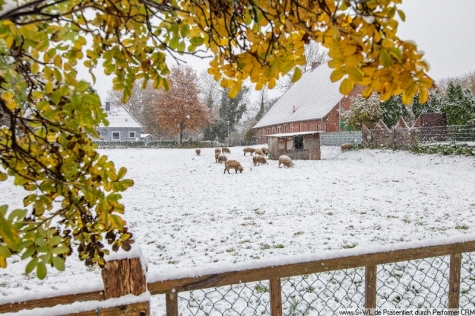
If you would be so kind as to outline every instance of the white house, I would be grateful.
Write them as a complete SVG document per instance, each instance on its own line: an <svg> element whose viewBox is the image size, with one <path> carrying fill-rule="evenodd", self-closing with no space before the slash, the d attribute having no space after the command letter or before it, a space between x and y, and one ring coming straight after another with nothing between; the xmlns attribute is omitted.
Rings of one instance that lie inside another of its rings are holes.
<svg viewBox="0 0 475 316"><path fill-rule="evenodd" d="M115 106L111 107L110 102L106 102L105 109L107 115L107 119L109 122L108 126L101 125L98 129L98 131L102 137L102 141L139 141L140 139L143 127L124 107L120 106Z"/></svg>

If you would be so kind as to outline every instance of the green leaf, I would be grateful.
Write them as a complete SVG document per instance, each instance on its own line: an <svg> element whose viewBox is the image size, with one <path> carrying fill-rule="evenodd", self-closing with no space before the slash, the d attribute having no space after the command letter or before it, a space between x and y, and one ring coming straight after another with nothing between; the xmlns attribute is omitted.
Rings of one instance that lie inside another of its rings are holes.
<svg viewBox="0 0 475 316"><path fill-rule="evenodd" d="M179 44L179 39L178 37L174 37L170 40L169 45L169 47L174 50L176 50Z"/></svg>
<svg viewBox="0 0 475 316"><path fill-rule="evenodd" d="M296 67L294 71L294 72L291 82L295 82L301 78L302 74L302 70L298 67Z"/></svg>
<svg viewBox="0 0 475 316"><path fill-rule="evenodd" d="M386 68L391 66L392 62L391 56L387 50L385 49L381 49L380 54L381 59L383 64Z"/></svg>
<svg viewBox="0 0 475 316"><path fill-rule="evenodd" d="M55 268L60 271L64 271L65 269L65 264L63 259L59 257L55 256L52 260Z"/></svg>
<svg viewBox="0 0 475 316"><path fill-rule="evenodd" d="M203 38L199 37L194 37L190 39L190 43L195 46L199 46L203 44L204 41Z"/></svg>
<svg viewBox="0 0 475 316"><path fill-rule="evenodd" d="M51 250L51 253L54 254L60 254L69 253L69 248L65 246L59 246L61 247L56 247Z"/></svg>
<svg viewBox="0 0 475 316"><path fill-rule="evenodd" d="M39 261L36 267L36 269L37 277L41 280L42 280L46 277L47 273L47 269L45 264L42 260L40 263Z"/></svg>
<svg viewBox="0 0 475 316"><path fill-rule="evenodd" d="M0 172L0 181L4 181L7 180L8 177L6 173Z"/></svg>
<svg viewBox="0 0 475 316"><path fill-rule="evenodd" d="M20 239L17 232L13 227L11 222L4 218L4 215L0 213L0 235L5 243L10 244L18 244L20 241ZM3 208L4 206L0 207Z"/></svg>
<svg viewBox="0 0 475 316"><path fill-rule="evenodd" d="M184 24L180 29L180 33L182 38L184 38L188 35L190 31L190 27L189 24Z"/></svg>
<svg viewBox="0 0 475 316"><path fill-rule="evenodd" d="M12 221L15 219L23 219L26 214L27 210L25 209L16 209L10 213L8 217L8 221L14 222Z"/></svg>
<svg viewBox="0 0 475 316"><path fill-rule="evenodd" d="M83 102L89 103L89 104L97 106L101 106L101 102L99 96L95 94L84 94L83 97Z"/></svg>
<svg viewBox="0 0 475 316"><path fill-rule="evenodd" d="M404 22L406 18L405 15L405 14L402 10L398 10L398 14L402 21Z"/></svg>
<svg viewBox="0 0 475 316"><path fill-rule="evenodd" d="M125 167L121 167L118 172L118 178L121 179L124 177L127 171L127 170Z"/></svg>
<svg viewBox="0 0 475 316"><path fill-rule="evenodd" d="M30 257L34 254L36 249L34 248L36 247L31 247L29 248L22 254L21 259L23 260Z"/></svg>
<svg viewBox="0 0 475 316"><path fill-rule="evenodd" d="M55 246L62 242L62 237L60 236L55 236L51 238L48 243L51 246Z"/></svg>
<svg viewBox="0 0 475 316"><path fill-rule="evenodd" d="M11 255L10 249L8 247L1 245L0 246L0 256L3 257L10 257Z"/></svg>
<svg viewBox="0 0 475 316"><path fill-rule="evenodd" d="M38 258L33 258L33 259L29 261L29 262L26 266L25 271L27 274L31 273L36 267L38 263Z"/></svg>

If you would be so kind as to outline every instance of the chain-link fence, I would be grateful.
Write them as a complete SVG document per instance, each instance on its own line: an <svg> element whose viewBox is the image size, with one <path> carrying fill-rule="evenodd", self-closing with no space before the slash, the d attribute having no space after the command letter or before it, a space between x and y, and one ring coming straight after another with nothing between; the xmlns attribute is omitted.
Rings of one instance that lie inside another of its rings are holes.
<svg viewBox="0 0 475 316"><path fill-rule="evenodd" d="M448 302L450 256L443 256L386 264L377 265L377 307L381 309L431 309L435 308L442 309L447 308ZM282 307L283 315L336 315L338 310L360 308L364 307L365 295L365 267L289 277L281 279L282 301ZM223 287L179 293L179 315L270 315L270 294L268 280L259 282L243 283ZM475 253L463 253L462 258L460 292L460 308L475 308Z"/></svg>
<svg viewBox="0 0 475 316"><path fill-rule="evenodd" d="M321 145L326 146L339 146L346 143L351 143L355 145L359 145L362 141L362 131L344 131L346 132L324 133L320 134Z"/></svg>

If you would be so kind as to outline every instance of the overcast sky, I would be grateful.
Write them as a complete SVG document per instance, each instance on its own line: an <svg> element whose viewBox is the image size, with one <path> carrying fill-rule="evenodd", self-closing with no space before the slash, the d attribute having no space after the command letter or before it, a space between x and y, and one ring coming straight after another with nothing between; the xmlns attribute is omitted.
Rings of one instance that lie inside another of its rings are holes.
<svg viewBox="0 0 475 316"><path fill-rule="evenodd" d="M425 58L430 66L429 75L436 80L448 77L459 76L475 69L475 36L474 32L475 18L475 0L406 0L398 7L406 13L406 21L399 24L398 34L401 39L414 41L418 45L418 49L425 52ZM112 78L97 74L97 82L94 86L98 91L104 103L108 91L112 86ZM194 58L188 63L199 72L207 67L207 63L200 59Z"/></svg>

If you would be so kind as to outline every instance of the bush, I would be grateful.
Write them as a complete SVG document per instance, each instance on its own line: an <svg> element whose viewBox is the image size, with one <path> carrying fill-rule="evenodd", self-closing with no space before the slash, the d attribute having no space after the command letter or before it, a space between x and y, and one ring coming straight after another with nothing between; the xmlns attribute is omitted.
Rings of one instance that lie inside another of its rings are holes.
<svg viewBox="0 0 475 316"><path fill-rule="evenodd" d="M449 144L427 145L417 145L412 148L412 152L417 153L433 154L452 155L458 155L475 156L475 146L470 146L466 144L457 144Z"/></svg>

